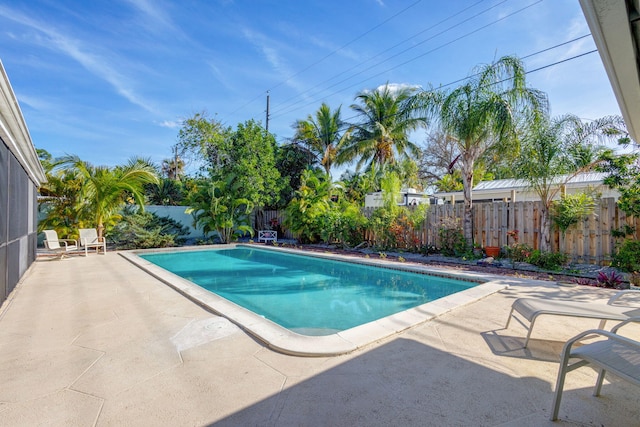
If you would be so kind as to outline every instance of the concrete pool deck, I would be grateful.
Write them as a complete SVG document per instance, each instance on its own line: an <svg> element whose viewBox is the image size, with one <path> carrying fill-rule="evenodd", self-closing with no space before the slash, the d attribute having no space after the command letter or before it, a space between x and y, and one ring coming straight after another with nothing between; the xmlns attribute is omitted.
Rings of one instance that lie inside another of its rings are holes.
<svg viewBox="0 0 640 427"><path fill-rule="evenodd" d="M606 378L601 397L590 396L597 375L591 368L582 368L568 374L558 423L548 421L561 348L565 340L582 331L596 327L598 321L547 316L538 321L528 349L522 349L526 329L514 321L508 330L503 329L514 297L570 298L574 300L605 302L613 291L586 287L559 287L555 283L505 278L510 287L350 353L333 357L299 357L276 353L228 321L214 315L113 252L102 255L78 256L63 260L38 259L0 310L0 426L109 426L132 425L151 426L257 425L278 426L301 425L436 425L533 426L556 425L636 426L640 424L640 390L612 376ZM625 334L640 340L640 329L633 324Z"/></svg>

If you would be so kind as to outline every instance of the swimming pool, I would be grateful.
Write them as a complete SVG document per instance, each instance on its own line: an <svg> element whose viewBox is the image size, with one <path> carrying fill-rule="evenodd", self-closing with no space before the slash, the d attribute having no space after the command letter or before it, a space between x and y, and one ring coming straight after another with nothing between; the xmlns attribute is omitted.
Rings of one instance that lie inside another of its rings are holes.
<svg viewBox="0 0 640 427"><path fill-rule="evenodd" d="M281 248L258 249L253 245L238 245L191 248L119 252L121 255L202 306L229 319L276 350L291 354L307 356L334 355L346 353L426 321L459 306L466 304L505 288L506 284L487 276L451 272L372 259L365 259L324 253L302 256L299 251ZM359 283L344 286L339 283L348 279ZM213 274L209 271L212 264L219 265ZM372 264L391 268L373 268ZM417 274L398 270L414 270Z"/></svg>
<svg viewBox="0 0 640 427"><path fill-rule="evenodd" d="M140 257L153 263L288 329L304 335L330 335L400 312L478 285L478 283L376 267L246 247L238 247L230 249L148 254Z"/></svg>

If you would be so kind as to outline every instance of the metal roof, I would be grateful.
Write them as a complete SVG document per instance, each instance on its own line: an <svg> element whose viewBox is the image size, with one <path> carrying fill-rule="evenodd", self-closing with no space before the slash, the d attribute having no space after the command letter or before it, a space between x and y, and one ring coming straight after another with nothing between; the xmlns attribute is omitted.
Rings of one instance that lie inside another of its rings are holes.
<svg viewBox="0 0 640 427"><path fill-rule="evenodd" d="M472 191L503 190L517 189L530 187L529 183L525 180L521 179L500 179L502 180L483 181L477 184ZM587 173L581 173L569 179L569 175L562 175L556 176L554 180L557 185L564 184L570 185L575 184L601 184L607 174L598 172L591 172Z"/></svg>

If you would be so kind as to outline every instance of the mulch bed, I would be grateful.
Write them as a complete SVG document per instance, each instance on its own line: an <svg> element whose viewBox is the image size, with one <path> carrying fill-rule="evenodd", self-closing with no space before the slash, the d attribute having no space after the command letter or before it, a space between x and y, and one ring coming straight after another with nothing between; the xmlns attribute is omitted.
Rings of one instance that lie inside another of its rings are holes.
<svg viewBox="0 0 640 427"><path fill-rule="evenodd" d="M479 265L470 262L466 263L456 259L444 260L440 257L433 257L414 254L396 254L388 253L384 260L391 261L402 262L397 258L402 257L406 259L405 263L411 263L441 267L467 272L480 272L495 275L499 275L538 280L573 282L580 276L574 275L551 272L526 270L507 267L494 267L490 265ZM319 253L330 253L354 256L364 258L373 256L377 253L356 250L342 249L325 245L303 245L299 244L293 245L284 244L283 247L294 247L301 250Z"/></svg>

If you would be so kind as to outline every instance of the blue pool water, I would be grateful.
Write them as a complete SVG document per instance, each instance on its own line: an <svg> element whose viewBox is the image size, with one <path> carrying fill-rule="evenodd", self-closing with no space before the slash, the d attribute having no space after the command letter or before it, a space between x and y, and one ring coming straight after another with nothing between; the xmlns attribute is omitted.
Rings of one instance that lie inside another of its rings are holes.
<svg viewBox="0 0 640 427"><path fill-rule="evenodd" d="M291 330L305 335L328 335L391 315L475 286L477 283L350 263L260 249L238 247L231 249L222 249L146 254L141 257L212 292Z"/></svg>

